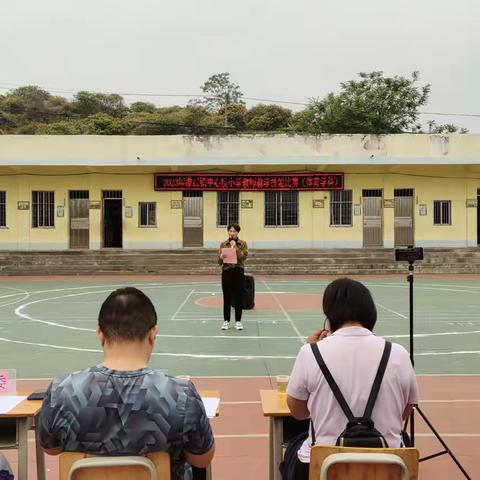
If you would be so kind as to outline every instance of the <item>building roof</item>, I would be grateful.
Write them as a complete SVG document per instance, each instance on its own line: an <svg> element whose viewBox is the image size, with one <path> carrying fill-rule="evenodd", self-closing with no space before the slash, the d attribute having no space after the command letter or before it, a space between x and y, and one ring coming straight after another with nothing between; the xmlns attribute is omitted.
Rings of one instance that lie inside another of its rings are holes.
<svg viewBox="0 0 480 480"><path fill-rule="evenodd" d="M313 136L276 134L271 135L193 136L66 136L56 135L42 136L6 135L0 136L0 166L7 167L43 166L72 167L194 167L239 167L251 165L264 166L279 165L320 166L353 165L373 166L382 165L480 165L480 135L463 134L441 135L417 134L383 135L327 135Z"/></svg>

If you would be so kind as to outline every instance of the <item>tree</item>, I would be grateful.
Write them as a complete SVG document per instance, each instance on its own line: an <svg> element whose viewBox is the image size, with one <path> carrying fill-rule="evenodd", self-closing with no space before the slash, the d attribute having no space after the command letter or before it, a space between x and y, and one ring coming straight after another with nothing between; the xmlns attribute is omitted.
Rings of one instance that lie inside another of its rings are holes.
<svg viewBox="0 0 480 480"><path fill-rule="evenodd" d="M84 133L78 125L77 122L67 121L59 121L40 125L35 133L39 135L79 135Z"/></svg>
<svg viewBox="0 0 480 480"><path fill-rule="evenodd" d="M243 130L246 125L246 117L247 111L245 105L242 103L234 103L228 105L225 112L225 107L221 108L216 116L217 118L217 122L221 125L232 127L238 130ZM221 118L222 122L218 122Z"/></svg>
<svg viewBox="0 0 480 480"><path fill-rule="evenodd" d="M210 112L216 113L232 104L245 104L242 100L243 94L240 90L240 86L230 81L230 74L226 72L212 75L201 88L205 95L205 96L200 102Z"/></svg>
<svg viewBox="0 0 480 480"><path fill-rule="evenodd" d="M341 84L341 90L339 94L329 93L323 100L310 100L307 113L297 118L303 122L296 127L302 127L308 133L361 133L384 134L399 133L418 130L417 122L419 113L418 109L427 103L431 85L425 85L421 87L416 85L419 77L418 72L413 72L410 79L399 76L385 77L382 72L359 73L360 79L347 82Z"/></svg>
<svg viewBox="0 0 480 480"><path fill-rule="evenodd" d="M11 113L24 116L24 120L44 122L47 121L51 118L49 101L50 102L53 96L45 90L37 86L29 86L20 87L11 91L6 97L5 105L7 110Z"/></svg>
<svg viewBox="0 0 480 480"><path fill-rule="evenodd" d="M268 105L260 104L253 107L248 111L246 116L247 126L248 130L268 131L272 131L287 128L292 118L292 111L277 105Z"/></svg>
<svg viewBox="0 0 480 480"><path fill-rule="evenodd" d="M156 111L156 106L149 102L145 102L139 101L131 104L130 109L131 112L138 113L142 112L153 113Z"/></svg>
<svg viewBox="0 0 480 480"><path fill-rule="evenodd" d="M85 91L80 91L75 96L71 106L74 113L84 116L93 115L99 113L104 113L116 117L124 116L129 111L125 104L123 97L117 94L93 93Z"/></svg>
<svg viewBox="0 0 480 480"><path fill-rule="evenodd" d="M453 124L445 124L437 125L433 119L432 121L427 122L429 129L429 133L434 134L444 134L455 133L466 134L469 130L465 128L459 127Z"/></svg>
<svg viewBox="0 0 480 480"><path fill-rule="evenodd" d="M98 113L93 115L92 115L87 118L77 122L78 128L81 130L82 134L105 135L125 135L129 133L129 127L123 120L104 113Z"/></svg>

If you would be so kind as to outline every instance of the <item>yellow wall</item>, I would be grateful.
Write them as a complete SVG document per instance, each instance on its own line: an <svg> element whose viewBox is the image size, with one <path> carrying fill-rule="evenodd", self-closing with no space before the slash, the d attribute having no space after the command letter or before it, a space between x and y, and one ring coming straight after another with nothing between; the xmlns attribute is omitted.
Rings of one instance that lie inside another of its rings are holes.
<svg viewBox="0 0 480 480"><path fill-rule="evenodd" d="M7 229L0 229L0 249L65 249L69 247L69 210L68 206L69 190L90 190L90 200L102 200L102 190L123 190L124 206L133 207L133 218L123 218L124 236L124 248L181 248L183 240L183 224L182 209L171 209L171 200L182 200L182 192L155 192L152 185L154 176L150 173L132 175L94 174L63 176L38 176L41 167L37 167L37 175L24 175L0 176L0 190L7 191ZM415 192L415 239L417 245L464 247L477 245L477 208L466 208L466 199L475 199L480 185L478 174L467 174L463 166L452 166L441 169L423 166L409 166L403 170L409 174L394 173L385 167L385 173L379 173L382 168L376 168L374 172L361 171L358 167L345 166L337 169L345 172L345 188L353 190L353 204L361 204L362 189L369 188L383 189L385 199L394 199L394 188L413 188ZM240 208L241 236L247 240L252 247L261 248L361 247L363 243L363 232L362 215L353 216L353 227L333 227L329 225L330 209L330 192L299 192L299 227L271 228L264 226L264 192L240 192L240 200L253 200L253 209ZM65 214L63 218L55 217L55 228L43 229L31 229L32 211L17 211L17 201L31 201L32 190L55 190L55 206L65 205ZM225 229L216 225L217 192L204 192L204 246L216 247L226 234ZM433 200L450 200L452 204L452 226L433 226ZM140 201L157 202L157 228L139 228L138 205ZM102 210L90 210L90 249L100 248L102 241ZM384 247L394 247L394 208L383 208ZM313 199L324 200L324 208L312 208ZM421 204L427 204L427 216L420 216L419 211ZM432 178L432 174L440 172L442 177Z"/></svg>
<svg viewBox="0 0 480 480"><path fill-rule="evenodd" d="M154 192L153 185L153 172L289 172L345 172L345 188L353 190L353 205L362 205L362 189L382 189L384 199L394 199L394 188L413 188L415 192L415 241L420 246L477 246L477 208L466 208L466 199L476 199L480 181L480 135L323 135L316 137L293 135L247 135L200 137L178 136L0 136L0 190L7 191L7 228L0 229L0 249L65 249L69 247L69 190L90 190L90 200L101 201L103 190L123 190L124 207L132 207L134 217L123 216L124 248L180 248L183 243L183 211L171 208L171 200L182 201L182 192ZM353 225L346 227L330 227L330 194L326 192L300 192L299 197L299 223L298 227L270 228L264 226L264 192L240 192L240 200L253 200L253 208L240 208L242 235L252 246L259 248L359 247L363 245L363 211L353 217ZM65 206L65 216L55 218L55 228L35 229L31 227L32 211L17 211L17 201L32 201L32 190L55 190L55 206ZM204 246L216 247L225 234L225 229L216 226L217 192L204 192ZM451 200L453 225L433 226L433 200ZM139 228L139 201L152 201L157 203L157 226L153 228ZM95 249L102 247L102 210L91 209L90 214L90 248ZM383 246L394 246L394 208L383 208ZM312 208L313 200L324 200L324 208ZM420 207L424 203L427 207L427 216L420 216Z"/></svg>

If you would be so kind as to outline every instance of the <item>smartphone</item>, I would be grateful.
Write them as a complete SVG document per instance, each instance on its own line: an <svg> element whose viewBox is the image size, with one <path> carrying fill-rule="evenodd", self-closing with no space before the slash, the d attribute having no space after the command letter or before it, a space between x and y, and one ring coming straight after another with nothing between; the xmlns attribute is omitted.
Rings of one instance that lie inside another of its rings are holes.
<svg viewBox="0 0 480 480"><path fill-rule="evenodd" d="M44 400L44 399L46 395L46 391L43 389L38 389L40 390L36 390L30 394L27 398L27 400Z"/></svg>

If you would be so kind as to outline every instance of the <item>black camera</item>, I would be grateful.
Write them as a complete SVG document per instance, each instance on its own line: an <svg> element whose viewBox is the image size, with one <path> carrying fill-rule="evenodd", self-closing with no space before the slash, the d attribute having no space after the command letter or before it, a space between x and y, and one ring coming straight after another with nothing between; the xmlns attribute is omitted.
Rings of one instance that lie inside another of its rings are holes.
<svg viewBox="0 0 480 480"><path fill-rule="evenodd" d="M417 247L409 246L405 248L399 248L395 249L395 261L402 261L413 262L424 259L424 253L422 247Z"/></svg>

